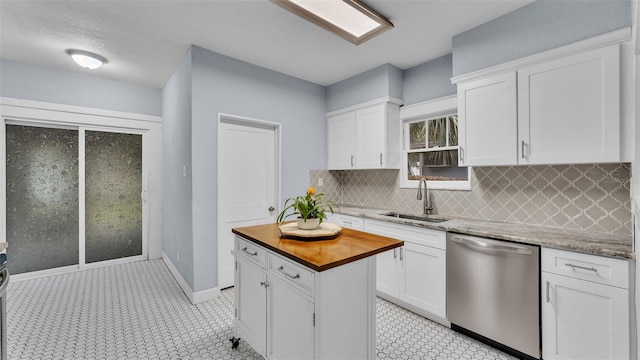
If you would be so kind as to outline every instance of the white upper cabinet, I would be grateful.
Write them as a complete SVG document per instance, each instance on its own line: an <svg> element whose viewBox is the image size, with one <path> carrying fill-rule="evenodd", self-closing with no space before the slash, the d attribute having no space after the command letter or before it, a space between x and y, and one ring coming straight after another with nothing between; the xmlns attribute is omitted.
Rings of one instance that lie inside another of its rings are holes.
<svg viewBox="0 0 640 360"><path fill-rule="evenodd" d="M552 61L518 70L518 131L520 144L518 148L520 163L529 164L614 162L620 161L620 63L619 46L615 45Z"/></svg>
<svg viewBox="0 0 640 360"><path fill-rule="evenodd" d="M338 170L354 168L356 147L355 141L356 133L356 129L355 112L349 112L328 117L328 168Z"/></svg>
<svg viewBox="0 0 640 360"><path fill-rule="evenodd" d="M554 164L607 162L621 162L620 105L620 46L616 44L606 47L545 61L537 61L532 65L521 65L514 71L458 83L460 158L460 165L471 166Z"/></svg>
<svg viewBox="0 0 640 360"><path fill-rule="evenodd" d="M459 165L464 166L489 165L517 165L516 140L517 135L516 80L515 71L487 78L458 85L459 142L460 146L459 157Z"/></svg>
<svg viewBox="0 0 640 360"><path fill-rule="evenodd" d="M399 106L391 103L381 103L350 110L332 112L327 116L328 124L328 170L362 169L399 168L401 159Z"/></svg>

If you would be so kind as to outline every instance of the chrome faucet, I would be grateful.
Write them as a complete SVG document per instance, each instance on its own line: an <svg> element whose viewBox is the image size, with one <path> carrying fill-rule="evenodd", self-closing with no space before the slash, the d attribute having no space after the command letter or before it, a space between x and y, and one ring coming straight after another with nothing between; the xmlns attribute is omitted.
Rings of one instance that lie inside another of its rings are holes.
<svg viewBox="0 0 640 360"><path fill-rule="evenodd" d="M426 178L420 178L419 183L417 195L417 200L422 200L423 198L422 189L422 185L424 182L424 193L423 214L426 215L431 215L433 209L431 205L429 193L427 186L427 182Z"/></svg>

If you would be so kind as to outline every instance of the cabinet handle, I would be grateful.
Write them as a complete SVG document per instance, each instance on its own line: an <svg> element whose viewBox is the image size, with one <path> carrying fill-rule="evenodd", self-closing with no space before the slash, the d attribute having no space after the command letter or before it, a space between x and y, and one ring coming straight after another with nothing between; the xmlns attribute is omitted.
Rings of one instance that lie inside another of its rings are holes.
<svg viewBox="0 0 640 360"><path fill-rule="evenodd" d="M549 293L550 285L549 281L546 281L546 302L549 303L550 301L550 295Z"/></svg>
<svg viewBox="0 0 640 360"><path fill-rule="evenodd" d="M258 253L257 252L253 252L253 253L249 251L247 247L243 247L245 248L240 249L244 252L252 256L257 256Z"/></svg>
<svg viewBox="0 0 640 360"><path fill-rule="evenodd" d="M400 261L403 261L403 250L402 246L399 250L400 256Z"/></svg>
<svg viewBox="0 0 640 360"><path fill-rule="evenodd" d="M296 279L300 278L300 276L299 274L293 275L289 274L285 271L284 270L283 265L276 269L278 270L287 277L291 279Z"/></svg>
<svg viewBox="0 0 640 360"><path fill-rule="evenodd" d="M583 270L592 271L596 273L594 274L598 274L598 269L591 267L592 268L577 265L569 263L565 263L565 266L571 267L573 270L574 272L576 268L577 269L581 269Z"/></svg>
<svg viewBox="0 0 640 360"><path fill-rule="evenodd" d="M383 155L384 154L380 153L380 164L382 167L383 163Z"/></svg>
<svg viewBox="0 0 640 360"><path fill-rule="evenodd" d="M460 146L459 149L459 161L460 163L464 163L464 151L463 147Z"/></svg>
<svg viewBox="0 0 640 360"><path fill-rule="evenodd" d="M397 258L397 249L394 249L393 252L393 256L395 261Z"/></svg>
<svg viewBox="0 0 640 360"><path fill-rule="evenodd" d="M525 147L526 145L524 140L522 140L521 143L521 158L524 159L525 159Z"/></svg>

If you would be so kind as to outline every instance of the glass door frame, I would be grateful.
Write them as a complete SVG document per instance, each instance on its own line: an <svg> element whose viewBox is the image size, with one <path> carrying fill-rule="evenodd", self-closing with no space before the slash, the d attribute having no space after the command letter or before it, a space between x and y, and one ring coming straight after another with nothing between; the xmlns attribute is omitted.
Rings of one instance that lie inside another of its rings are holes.
<svg viewBox="0 0 640 360"><path fill-rule="evenodd" d="M149 131L161 129L161 118L153 116L115 112L98 109L87 108L0 97L0 241L11 241L7 239L6 208L6 125L17 125L69 129L78 131L79 221L79 264L19 274L11 277L17 280L38 277L90 268L102 267L117 264L149 259L149 161L152 151L149 139ZM142 135L142 254L121 258L90 263L85 263L85 157L85 140L84 136L86 131L114 132L118 133ZM23 103L31 106L22 106Z"/></svg>

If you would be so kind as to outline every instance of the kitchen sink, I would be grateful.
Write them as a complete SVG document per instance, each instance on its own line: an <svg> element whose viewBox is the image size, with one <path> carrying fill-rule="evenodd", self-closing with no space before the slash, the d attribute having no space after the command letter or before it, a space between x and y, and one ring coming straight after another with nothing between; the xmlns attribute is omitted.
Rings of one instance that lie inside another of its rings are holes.
<svg viewBox="0 0 640 360"><path fill-rule="evenodd" d="M439 223L447 221L447 219L440 218L436 217L433 217L433 215L417 215L398 213L394 212L390 212L388 213L384 213L379 215L385 216L406 219L435 223Z"/></svg>

